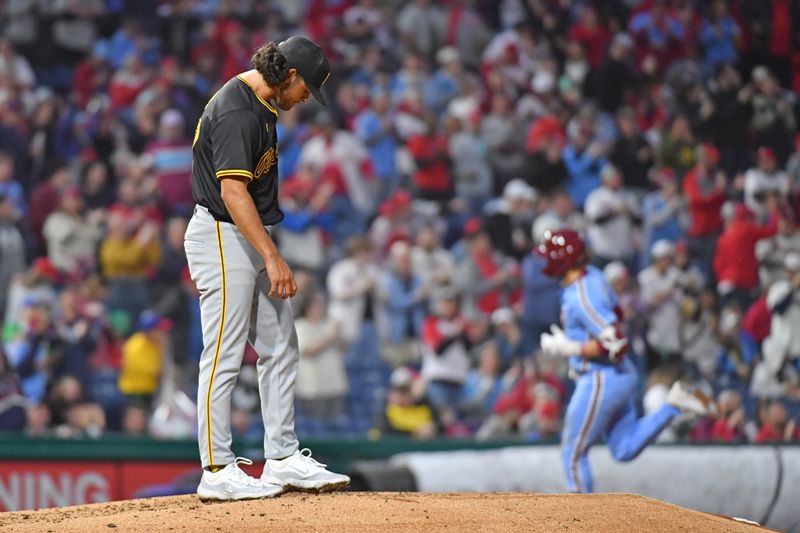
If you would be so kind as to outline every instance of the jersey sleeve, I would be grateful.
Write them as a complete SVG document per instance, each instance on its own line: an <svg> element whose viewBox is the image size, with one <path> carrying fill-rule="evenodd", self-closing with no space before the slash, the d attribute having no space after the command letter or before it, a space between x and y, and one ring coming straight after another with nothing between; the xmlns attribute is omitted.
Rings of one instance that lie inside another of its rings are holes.
<svg viewBox="0 0 800 533"><path fill-rule="evenodd" d="M255 158L256 148L259 143L260 130L262 126L254 113L244 110L240 110L224 114L213 121L211 129L211 141L214 171L217 178L221 179L232 176L245 177L250 181L254 179Z"/></svg>
<svg viewBox="0 0 800 533"><path fill-rule="evenodd" d="M577 314L581 323L593 337L597 337L605 327L615 324L618 320L614 308L615 304L611 300L605 287L597 283L587 282L587 279L582 279L577 282L576 300Z"/></svg>

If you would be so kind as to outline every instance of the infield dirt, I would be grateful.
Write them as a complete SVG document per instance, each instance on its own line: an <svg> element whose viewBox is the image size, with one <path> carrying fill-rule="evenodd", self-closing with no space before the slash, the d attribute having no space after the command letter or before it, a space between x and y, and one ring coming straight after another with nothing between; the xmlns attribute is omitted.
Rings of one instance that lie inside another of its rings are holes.
<svg viewBox="0 0 800 533"><path fill-rule="evenodd" d="M538 533L565 532L658 532L729 533L764 532L762 528L683 508L641 496L628 494L564 495L513 493L467 494L378 493L347 492L321 495L290 493L268 500L203 504L194 495L123 501L62 508L0 514L0 531L63 532L131 531L144 532L181 531L193 532L266 531L284 532L305 531L341 531L360 533L378 531L521 531Z"/></svg>

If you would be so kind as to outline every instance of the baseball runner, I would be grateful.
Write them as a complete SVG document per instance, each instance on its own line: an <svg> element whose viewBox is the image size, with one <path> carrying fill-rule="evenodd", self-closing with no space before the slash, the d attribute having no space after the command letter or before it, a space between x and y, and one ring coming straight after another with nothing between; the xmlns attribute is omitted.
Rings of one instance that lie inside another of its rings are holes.
<svg viewBox="0 0 800 533"><path fill-rule="evenodd" d="M712 401L698 391L691 391L679 381L669 391L666 402L661 408L645 417L637 419L635 396L638 383L637 372L631 360L625 357L627 343L619 324L620 315L614 293L600 270L588 265L589 256L582 238L572 230L548 231L537 252L545 258L544 274L561 279L565 287L561 299L561 314L564 330L553 324L550 333L541 334L540 343L543 353L569 358L570 371L576 382L574 392L567 408L562 439L562 462L570 492L592 493L592 478L588 460L588 450L597 441L604 438L614 458L619 461L631 461L683 410L703 415L713 408Z"/></svg>
<svg viewBox="0 0 800 533"><path fill-rule="evenodd" d="M278 203L276 107L286 111L312 95L322 104L326 103L320 89L331 75L328 63L319 45L301 37L292 37L278 44L271 42L258 49L251 59L254 68L228 81L209 101L196 127L193 144L192 191L196 206L185 236L185 248L191 275L199 290L204 346L199 365L198 414L198 444L204 472L197 492L202 500L239 500L274 496L289 488L322 491L341 489L349 485L349 477L327 471L324 465L314 460L309 450L300 450L294 428L294 387L299 355L291 304L297 288L292 273L270 237L270 228L284 219ZM231 395L240 370L246 342L250 342L259 357L257 366L262 415L265 428L264 447L266 462L261 478L248 477L238 466L253 463L245 458L235 458L231 450Z"/></svg>

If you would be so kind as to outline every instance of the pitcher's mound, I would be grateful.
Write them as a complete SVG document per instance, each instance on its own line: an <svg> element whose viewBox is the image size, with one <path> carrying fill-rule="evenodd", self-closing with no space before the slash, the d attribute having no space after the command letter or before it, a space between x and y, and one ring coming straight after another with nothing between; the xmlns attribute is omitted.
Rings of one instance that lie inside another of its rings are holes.
<svg viewBox="0 0 800 533"><path fill-rule="evenodd" d="M288 493L276 499L241 502L202 504L195 495L135 500L43 510L0 514L0 530L45 532L156 531L224 532L237 531L344 531L350 533L373 531L519 531L549 533L555 531L606 532L643 531L653 532L682 531L698 533L753 532L764 529L722 517L698 512L637 495L623 494L563 495L513 493L470 494L376 493L345 492L336 494L316 495Z"/></svg>

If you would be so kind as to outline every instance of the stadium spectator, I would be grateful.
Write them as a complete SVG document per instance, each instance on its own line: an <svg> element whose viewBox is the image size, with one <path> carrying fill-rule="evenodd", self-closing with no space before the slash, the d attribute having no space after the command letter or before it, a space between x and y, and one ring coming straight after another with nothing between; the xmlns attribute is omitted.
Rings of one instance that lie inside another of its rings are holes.
<svg viewBox="0 0 800 533"><path fill-rule="evenodd" d="M509 97L501 93L496 93L491 97L489 111L481 120L481 134L486 144L488 151L488 160L494 174L494 194L500 193L507 182L525 173L525 158L522 151L523 145L519 134L521 127L514 113L514 109Z"/></svg>
<svg viewBox="0 0 800 533"><path fill-rule="evenodd" d="M520 261L529 254L533 244L530 229L534 219L534 204L536 200L535 191L521 179L517 178L510 181L506 184L503 190L502 200L498 202L497 211L487 216L485 222L485 228L495 249L507 256Z"/></svg>
<svg viewBox="0 0 800 533"><path fill-rule="evenodd" d="M484 205L492 196L494 185L492 171L489 165L486 142L480 134L481 119L474 116L462 121L451 115L446 119L452 131L449 141L448 150L453 166L453 177L456 196L464 200L471 215L477 216L481 214Z"/></svg>
<svg viewBox="0 0 800 533"><path fill-rule="evenodd" d="M35 74L28 61L24 56L17 53L12 45L11 34L8 37L0 40L0 75L10 78L13 82L17 90L22 91L33 89L36 81ZM18 37L23 38L22 36L17 33Z"/></svg>
<svg viewBox="0 0 800 533"><path fill-rule="evenodd" d="M465 75L459 52L454 46L442 46L436 53L435 59L438 67L423 86L425 105L436 112L440 116L446 109L447 104L458 95L462 79Z"/></svg>
<svg viewBox="0 0 800 533"><path fill-rule="evenodd" d="M495 334L493 338L498 347L501 360L501 369L506 370L516 361L527 355L522 331L518 324L515 314L509 307L501 307L493 312L491 316L491 324Z"/></svg>
<svg viewBox="0 0 800 533"><path fill-rule="evenodd" d="M459 408L460 415L474 429L493 411L495 403L500 394L508 387L507 381L503 379L501 368L502 361L498 344L493 341L485 341L479 348L478 365L469 372L464 383Z"/></svg>
<svg viewBox="0 0 800 533"><path fill-rule="evenodd" d="M306 303L305 307L295 325L297 332L300 355L296 385L296 394L299 408L305 416L320 420L333 419L343 414L345 406L344 401L348 388L348 381L344 366L342 344L338 324L326 317L326 301L323 293L317 291Z"/></svg>
<svg viewBox="0 0 800 533"><path fill-rule="evenodd" d="M370 107L361 112L354 120L354 131L369 153L371 164L375 172L376 177L381 180L382 191L391 191L394 186L397 175L396 153L397 149L397 143L394 133L394 126L390 95L384 90L374 89L370 96Z"/></svg>
<svg viewBox="0 0 800 533"><path fill-rule="evenodd" d="M304 144L299 157L299 164L310 166L319 172L329 172L337 174L343 181L350 204L356 211L365 216L374 210L377 204L377 192L375 188L374 171L371 166L369 153L360 139L347 131L336 129L333 116L325 110L316 115L314 123L318 132Z"/></svg>
<svg viewBox="0 0 800 533"><path fill-rule="evenodd" d="M381 203L378 210L378 215L373 221L369 228L368 234L371 241L377 257L381 259L385 257L393 243L398 240L411 240L416 222L413 217L412 206L412 196L405 189L397 189L392 195Z"/></svg>
<svg viewBox="0 0 800 533"><path fill-rule="evenodd" d="M187 266L183 241L187 226L186 218L176 216L169 219L164 226L164 235L160 247L162 254L152 280L161 288L168 289L174 288L180 281L184 270Z"/></svg>
<svg viewBox="0 0 800 533"><path fill-rule="evenodd" d="M717 289L722 298L724 304L731 301L736 301L742 309L746 309L753 300L752 293L758 282L758 266L755 254L755 247L758 240L773 236L777 229L776 215L772 214L769 225L760 226L753 219L753 214L746 205L739 204L735 206L734 215L728 223L717 244L713 263L715 276L717 281Z"/></svg>
<svg viewBox="0 0 800 533"><path fill-rule="evenodd" d="M769 211L769 206L788 197L789 189L789 177L785 171L778 169L778 164L774 150L763 145L757 152L757 167L749 169L745 174L744 181L744 192L745 204L756 216L760 220L765 219Z"/></svg>
<svg viewBox="0 0 800 533"><path fill-rule="evenodd" d="M24 322L22 317L25 307L37 301L49 309L54 308L58 297L55 286L59 281L60 275L58 271L47 258L41 257L36 259L28 270L13 279L9 287L4 322L6 327L19 328Z"/></svg>
<svg viewBox="0 0 800 533"><path fill-rule="evenodd" d="M786 408L780 401L773 401L763 408L762 413L762 424L755 438L755 442L760 443L775 443L784 442L788 443L800 441L800 431L795 420L789 418Z"/></svg>
<svg viewBox="0 0 800 533"><path fill-rule="evenodd" d="M420 278L430 297L434 297L439 290L454 283L455 279L456 266L452 253L441 245L440 240L435 227L429 223L420 227L417 233L416 242L411 251L412 268L414 275Z"/></svg>
<svg viewBox="0 0 800 533"><path fill-rule="evenodd" d="M451 159L448 149L448 138L437 127L435 115L429 114L423 117L425 125L423 131L408 137L405 148L414 160L416 168L411 180L415 196L425 200L433 201L442 203L451 199L454 191L453 181L450 172Z"/></svg>
<svg viewBox="0 0 800 533"><path fill-rule="evenodd" d="M623 108L616 113L616 121L619 135L616 139L609 155L609 161L619 169L623 179L623 183L626 188L644 191L652 188L652 184L648 178L648 171L655 165L655 154L651 146L640 132L636 120L636 112L630 108Z"/></svg>
<svg viewBox="0 0 800 533"><path fill-rule="evenodd" d="M674 333L680 328L682 295L678 283L678 273L673 265L674 245L666 240L655 241L651 249L652 264L638 274L638 282L641 289L641 301L646 313L648 324L646 337L648 350L648 366L650 370L663 363L678 360L680 356L680 337Z"/></svg>
<svg viewBox="0 0 800 533"><path fill-rule="evenodd" d="M741 37L741 31L735 19L730 15L726 2L717 0L711 3L708 15L703 21L699 39L703 46L704 60L704 69L707 75L712 73L717 66L723 64L734 63L738 60L737 45Z"/></svg>
<svg viewBox="0 0 800 533"><path fill-rule="evenodd" d="M122 112L127 111L135 102L140 93L143 91L152 77L152 73L142 61L140 57L136 51L131 51L125 58L121 68L112 76L108 86L111 108Z"/></svg>
<svg viewBox="0 0 800 533"><path fill-rule="evenodd" d="M763 287L769 287L776 281L785 278L785 260L793 254L800 254L800 235L797 231L794 213L788 209L779 210L778 223L778 231L774 236L757 241L755 251L759 264L759 281Z"/></svg>
<svg viewBox="0 0 800 533"><path fill-rule="evenodd" d="M121 431L125 434L131 436L146 436L148 432L147 413L147 409L140 404L132 403L126 406L123 414Z"/></svg>
<svg viewBox="0 0 800 533"><path fill-rule="evenodd" d="M742 357L745 363L752 365L757 357L760 353L762 341L770 334L771 318L771 312L767 305L766 294L762 294L747 310L743 318L740 334L740 344L742 352Z"/></svg>
<svg viewBox="0 0 800 533"><path fill-rule="evenodd" d="M681 325L679 329L681 352L683 359L694 373L703 378L714 381L719 365L720 353L723 349L719 334L719 315L715 293L710 290L703 290L699 289L694 292L683 292Z"/></svg>
<svg viewBox="0 0 800 533"><path fill-rule="evenodd" d="M168 109L159 117L157 138L146 146L144 152L150 158L157 185L160 198L167 213L186 215L190 214L192 207L191 184L191 144L185 134L184 118L180 111L173 109Z"/></svg>
<svg viewBox="0 0 800 533"><path fill-rule="evenodd" d="M44 241L42 233L45 223L49 215L57 209L61 201L61 196L64 190L70 184L70 174L68 168L64 166L58 166L49 173L46 181L42 182L34 188L31 195L30 208L30 222L31 230L36 240L35 245L37 251L44 249Z"/></svg>
<svg viewBox="0 0 800 533"><path fill-rule="evenodd" d="M81 189L86 209L90 212L96 210L108 208L114 202L115 196L115 189L110 176L108 167L103 161L97 160L91 160L84 165L81 175Z"/></svg>
<svg viewBox="0 0 800 533"><path fill-rule="evenodd" d="M82 193L77 186L70 186L63 193L60 204L60 208L49 215L46 220L43 229L49 259L54 266L64 273L72 275L93 271L98 245L102 236L100 224L104 216L103 211L93 211L89 217L85 212Z"/></svg>
<svg viewBox="0 0 800 533"><path fill-rule="evenodd" d="M568 178L568 174L560 153L566 140L563 121L566 114L563 107L557 111L534 120L528 132L526 147L529 168L524 177L528 184L534 188L540 194L549 196L565 185Z"/></svg>
<svg viewBox="0 0 800 533"><path fill-rule="evenodd" d="M400 103L397 105L395 119L395 127L398 137L406 144L412 136L424 135L429 132L430 125L426 121L425 115L426 111L424 107L420 90L414 89L408 89L399 96ZM412 61L413 56L410 56L404 60L404 66Z"/></svg>
<svg viewBox="0 0 800 533"><path fill-rule="evenodd" d="M330 207L330 203L335 190L334 185L329 182L318 181L310 168L304 168L284 184L281 193L281 204L285 217L281 224L273 229L277 238L281 243L282 255L289 265L319 274L327 263L329 237L333 232L336 222Z"/></svg>
<svg viewBox="0 0 800 533"><path fill-rule="evenodd" d="M435 411L422 396L419 392L420 384L424 387L423 379L415 377L410 369L406 367L399 367L392 372L390 379L390 387L387 397L386 405L380 416L376 429L378 434L395 435L404 435L423 440L433 438L438 432L438 424Z"/></svg>
<svg viewBox="0 0 800 533"><path fill-rule="evenodd" d="M613 261L631 262L636 252L635 228L641 222L639 205L635 197L622 187L622 177L618 169L612 165L606 165L601 172L602 185L591 192L586 199L585 212L589 224L587 233L593 252L592 262L600 268Z"/></svg>
<svg viewBox="0 0 800 533"><path fill-rule="evenodd" d="M586 228L586 221L582 212L577 210L570 196L566 190L560 189L555 191L549 198L545 198L541 203L541 213L536 219L532 228L532 233L536 238L540 238L547 229L553 230L563 228L569 228L582 233Z"/></svg>
<svg viewBox="0 0 800 533"><path fill-rule="evenodd" d="M696 164L684 177L683 183L690 219L690 225L687 231L688 241L691 254L699 260L702 269L707 276L711 271L716 241L722 229L723 224L721 210L726 198L727 179L725 175L718 167L720 160L719 152L716 147L705 142L697 148Z"/></svg>
<svg viewBox="0 0 800 533"><path fill-rule="evenodd" d="M5 309L8 288L13 278L25 270L26 255L25 242L22 234L16 224L16 218L13 206L10 199L0 194L0 311Z"/></svg>
<svg viewBox="0 0 800 533"><path fill-rule="evenodd" d="M51 430L50 426L51 418L51 414L47 405L43 403L28 406L27 413L27 420L24 433L28 436L33 437L51 436Z"/></svg>
<svg viewBox="0 0 800 533"><path fill-rule="evenodd" d="M164 358L170 356L168 345L168 337L167 333L172 326L172 322L153 311L146 311L141 314L137 323L136 332L125 342L123 349L121 370L119 378L119 390L131 401L139 401L149 405L159 385L159 379L164 363Z"/></svg>
<svg viewBox="0 0 800 533"><path fill-rule="evenodd" d="M747 88L745 95L748 97L751 108L751 126L757 145L767 147L773 150L778 160L785 161L791 150L790 140L797 128L795 116L791 111L795 99L794 95L781 87L773 74L765 66L757 66L751 71L752 86Z"/></svg>
<svg viewBox="0 0 800 533"><path fill-rule="evenodd" d="M4 350L0 349L0 431L11 432L18 432L23 430L26 425L26 410L28 403L20 388L18 377L11 367Z"/></svg>
<svg viewBox="0 0 800 533"><path fill-rule="evenodd" d="M132 225L127 214L121 209L116 211L112 209L108 218L107 234L100 246L99 254L101 271L108 281L107 304L110 310L119 309L125 310L134 321L147 305L148 292L147 287L147 278L156 267L161 257L161 249L158 240L158 226L152 222L144 222L138 229Z"/></svg>
<svg viewBox="0 0 800 533"><path fill-rule="evenodd" d="M28 400L35 404L44 400L47 392L50 376L59 356L59 342L52 326L52 313L45 303L34 300L30 300L24 304L18 330L12 339L6 343L6 351L10 364L20 378L20 386L23 393Z"/></svg>
<svg viewBox="0 0 800 533"><path fill-rule="evenodd" d="M796 289L798 285L798 275L792 281L782 280L775 283L767 290L766 303L770 316L770 325L769 334L762 343L762 358L755 364L749 386L750 394L757 398L778 398L792 392L794 385L790 379L791 373L787 358L795 356L798 341L797 328L792 325L796 323L800 306L797 302Z"/></svg>
<svg viewBox="0 0 800 533"><path fill-rule="evenodd" d="M340 334L345 343L350 344L362 334L362 325L366 322L372 322L375 317L374 299L378 275L377 269L370 260L371 250L369 242L364 237L355 237L347 242L347 257L333 264L327 276L327 289L329 296L328 318L338 323L341 330Z"/></svg>
<svg viewBox="0 0 800 533"><path fill-rule="evenodd" d="M628 269L620 262L611 262L603 268L603 274L613 290L618 299L622 298L625 295L629 285L630 279L630 275Z"/></svg>
<svg viewBox="0 0 800 533"><path fill-rule="evenodd" d="M742 404L742 397L737 391L730 389L725 389L718 394L716 404L718 413L716 417L703 417L697 421L690 434L690 439L696 442L741 443L749 441L754 428L748 427L747 415Z"/></svg>
<svg viewBox="0 0 800 533"><path fill-rule="evenodd" d="M615 113L624 102L630 99L639 86L641 76L635 67L633 53L634 41L630 35L620 31L612 38L607 54L594 77L592 91L596 93L600 108L608 112Z"/></svg>
<svg viewBox="0 0 800 533"><path fill-rule="evenodd" d="M748 145L748 138L749 108L747 100L742 97L742 77L738 70L731 64L723 64L717 68L713 82L708 84L709 97L711 109L703 124L709 131L711 142L714 146L719 147L721 154L721 168L729 175L734 175L743 170L750 161L750 151Z"/></svg>
<svg viewBox="0 0 800 533"><path fill-rule="evenodd" d="M533 442L551 442L559 437L562 428L560 395L558 390L546 383L538 383L534 388L534 403L533 410L523 417L519 424L522 435L526 440Z"/></svg>
<svg viewBox="0 0 800 533"><path fill-rule="evenodd" d="M459 292L454 288L441 291L433 305L434 314L425 318L422 331L422 362L421 375L426 383L426 395L444 425L454 422L462 388L470 368L470 359L468 351L472 344L467 330L468 325L459 308Z"/></svg>
<svg viewBox="0 0 800 533"><path fill-rule="evenodd" d="M699 153L696 157L696 141L689 122L685 115L677 115L673 119L661 142L658 160L661 167L671 168L677 176L685 176L699 158ZM704 149L709 152L706 156L711 166L719 163L719 152L706 147Z"/></svg>
<svg viewBox="0 0 800 533"><path fill-rule="evenodd" d="M695 260L689 252L688 246L686 240L680 240L675 243L675 265L678 269L680 274L679 282L684 291L688 293L695 293L707 285L705 276L698 266Z"/></svg>
<svg viewBox="0 0 800 533"><path fill-rule="evenodd" d="M54 383L48 395L47 401L52 416L50 423L56 436L64 438L72 438L85 436L96 438L102 435L106 428L105 414L100 406L87 400L83 388L78 380L71 376L63 376Z"/></svg>
<svg viewBox="0 0 800 533"><path fill-rule="evenodd" d="M800 353L800 332L796 326L800 317L800 297L797 292L800 285L800 257L794 254L787 257L786 263L788 279L779 281L771 286L767 295L767 302L771 312L770 333L764 340L762 347L763 361L775 372L780 371L784 365L796 366Z"/></svg>
<svg viewBox="0 0 800 533"><path fill-rule="evenodd" d="M523 259L521 267L521 277L522 295L520 323L523 331L523 342L524 350L530 353L538 344L541 333L548 331L551 325L558 322L559 304L562 290L560 284L551 277L543 273L545 262L544 258L538 254L531 252ZM541 244L544 233L547 229L558 229L558 225L552 228L544 227L537 218L532 231L536 245Z"/></svg>
<svg viewBox="0 0 800 533"><path fill-rule="evenodd" d="M591 124L585 123L569 134L569 141L562 151L562 158L569 174L569 179L566 186L572 200L577 207L583 208L585 202L590 193L600 185L602 171L607 165L602 144L593 139L595 133Z"/></svg>
<svg viewBox="0 0 800 533"><path fill-rule="evenodd" d="M657 0L631 17L629 24L629 29L636 42L636 50L640 67L646 74L650 75L663 72L669 64L683 53L686 34L686 29L677 12L665 0Z"/></svg>
<svg viewBox="0 0 800 533"><path fill-rule="evenodd" d="M382 307L382 317L384 321L384 336L381 348L381 356L394 367L409 365L418 362L420 357L418 340L420 336L425 315L425 307L428 297L428 288L420 277L415 274L412 267L412 253L410 244L405 241L396 241L390 248L388 269L382 273L378 291Z"/></svg>
<svg viewBox="0 0 800 533"><path fill-rule="evenodd" d="M684 199L680 194L676 176L670 169L661 169L655 173L654 180L659 187L657 191L650 192L644 198L642 204L642 213L644 237L642 249L649 251L654 243L662 238L676 243L682 239L685 228L688 224L688 216Z"/></svg>
<svg viewBox="0 0 800 533"><path fill-rule="evenodd" d="M77 286L65 288L61 293L59 304L60 313L55 318L54 328L60 345L59 356L53 367L53 376L56 378L67 375L77 379L83 389L87 390L92 378L89 357L96 347L95 339L97 326L87 312L91 307L83 302Z"/></svg>
<svg viewBox="0 0 800 533"><path fill-rule="evenodd" d="M468 261L462 262L457 271L458 284L464 292L464 313L480 312L487 316L502 306L513 306L519 301L521 294L518 290L519 268L515 262L494 249L488 235L477 219L470 219L464 227Z"/></svg>
<svg viewBox="0 0 800 533"><path fill-rule="evenodd" d="M400 34L402 44L411 52L432 58L443 38L442 32L443 24L443 14L439 6L429 0L412 0L397 14L397 28Z"/></svg>
<svg viewBox="0 0 800 533"><path fill-rule="evenodd" d="M537 371L528 360L515 365L506 372L504 379L514 382L513 387L499 396L495 403L494 412L478 430L475 436L477 440L483 440L508 437L534 429L538 416L536 412L537 403L551 404L546 408L542 405L540 413L546 419L550 418L554 402L560 412L560 404L563 398L564 388L556 377L543 369ZM548 419L545 423L547 433L552 432L552 426L548 425Z"/></svg>
<svg viewBox="0 0 800 533"><path fill-rule="evenodd" d="M19 182L13 180L14 174L14 160L10 153L4 152L0 152L0 194L10 203L12 208L11 215L11 220L15 222L27 214L27 204L24 190Z"/></svg>
<svg viewBox="0 0 800 533"><path fill-rule="evenodd" d="M602 61L604 56L604 52L610 39L609 31L603 26L599 24L597 14L593 6L584 6L579 9L576 22L571 25L566 36L568 40L573 41L581 45L587 52L587 58L592 67L597 67Z"/></svg>

